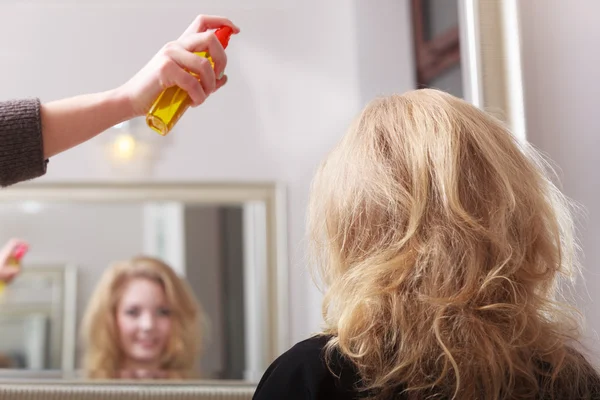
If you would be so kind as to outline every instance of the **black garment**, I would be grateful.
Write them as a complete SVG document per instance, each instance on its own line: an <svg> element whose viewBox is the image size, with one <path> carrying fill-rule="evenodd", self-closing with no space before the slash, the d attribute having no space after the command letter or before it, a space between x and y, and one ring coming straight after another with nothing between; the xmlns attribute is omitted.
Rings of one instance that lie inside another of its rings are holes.
<svg viewBox="0 0 600 400"><path fill-rule="evenodd" d="M358 390L360 380L353 365L342 357L340 353L334 353L332 359L332 369L335 375L331 372L325 363L324 356L324 348L330 337L326 336L317 336L301 342L297 344L274 361L262 377L253 397L254 400L353 400L367 397L364 392ZM589 369L580 378L581 387L580 394L574 398L562 392L560 383L553 391L554 395L540 393L538 398L542 399L565 400L600 400L600 378L590 364ZM406 397L400 397L393 400L400 400ZM543 381L539 385L544 387Z"/></svg>
<svg viewBox="0 0 600 400"><path fill-rule="evenodd" d="M275 399L290 400L352 400L362 398L361 393L356 389L360 378L351 364L343 359L339 353L333 355L332 370L339 376L334 376L325 363L324 356L324 347L329 340L328 336L316 336L301 342L297 344L274 361L262 377L254 395L253 400L271 400Z"/></svg>

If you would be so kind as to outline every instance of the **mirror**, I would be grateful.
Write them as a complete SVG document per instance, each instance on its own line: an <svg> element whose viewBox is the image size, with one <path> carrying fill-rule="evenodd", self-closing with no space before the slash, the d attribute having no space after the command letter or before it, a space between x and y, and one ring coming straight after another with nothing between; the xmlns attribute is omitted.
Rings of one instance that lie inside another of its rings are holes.
<svg viewBox="0 0 600 400"><path fill-rule="evenodd" d="M411 0L411 5L413 28L413 41L415 52L417 88L433 87L447 92L459 97L463 97L459 25L459 0Z"/></svg>
<svg viewBox="0 0 600 400"><path fill-rule="evenodd" d="M415 64L416 88L433 87L450 93L486 110L507 123L517 138L525 139L524 98L522 80L520 34L520 20L517 0L410 0Z"/></svg>
<svg viewBox="0 0 600 400"><path fill-rule="evenodd" d="M283 191L275 185L234 184L150 185L26 185L0 191L0 243L17 236L30 243L30 250L23 262L23 272L2 294L3 305L0 309L0 329L4 337L0 347L0 368L40 371L52 370L84 376L82 360L87 350L80 339L86 309L107 268L113 263L141 255L162 259L190 287L202 310L200 321L201 352L196 361L197 377L204 379L257 380L281 350L278 346L286 326L284 278L282 216Z"/></svg>

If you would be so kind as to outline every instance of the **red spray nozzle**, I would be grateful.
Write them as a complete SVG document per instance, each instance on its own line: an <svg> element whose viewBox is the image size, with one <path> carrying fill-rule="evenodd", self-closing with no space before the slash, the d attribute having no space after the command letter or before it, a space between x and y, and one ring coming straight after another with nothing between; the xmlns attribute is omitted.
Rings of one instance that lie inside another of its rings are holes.
<svg viewBox="0 0 600 400"><path fill-rule="evenodd" d="M17 245L14 250L12 255L15 259L19 260L26 254L28 250L28 246L25 244L19 244L21 245Z"/></svg>
<svg viewBox="0 0 600 400"><path fill-rule="evenodd" d="M224 49L227 47L231 36L233 32L232 28L228 26L223 26L214 32Z"/></svg>

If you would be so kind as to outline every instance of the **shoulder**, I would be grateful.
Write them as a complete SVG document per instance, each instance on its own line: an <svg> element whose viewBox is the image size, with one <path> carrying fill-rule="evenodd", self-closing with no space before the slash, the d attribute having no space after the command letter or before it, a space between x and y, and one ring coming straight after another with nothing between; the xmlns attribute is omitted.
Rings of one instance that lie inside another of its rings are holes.
<svg viewBox="0 0 600 400"><path fill-rule="evenodd" d="M297 343L279 358L292 361L307 361L311 362L316 359L318 360L322 358L326 344L327 344L331 337L324 335L318 335Z"/></svg>
<svg viewBox="0 0 600 400"><path fill-rule="evenodd" d="M541 377L540 375L541 398L546 399L554 399L573 398L589 400L600 400L600 375L596 366L592 364L584 354L573 348L567 348L568 357L558 372L551 364L544 362L540 362Z"/></svg>
<svg viewBox="0 0 600 400"><path fill-rule="evenodd" d="M294 365L306 367L310 367L314 371L330 373L329 369L331 368L336 376L347 370L353 369L350 363L342 356L340 352L334 349L330 355L329 366L325 359L325 347L332 337L327 335L317 335L298 343L280 357L281 361L285 361L289 365Z"/></svg>
<svg viewBox="0 0 600 400"><path fill-rule="evenodd" d="M331 337L325 336L315 336L296 344L273 362L263 376L256 390L255 399L285 398L289 400L294 399L328 399L345 398L339 396L345 393L351 393L356 379L355 375L348 365L340 366L338 375L338 368L337 355L332 359L336 373L332 374L325 360L324 348Z"/></svg>
<svg viewBox="0 0 600 400"><path fill-rule="evenodd" d="M278 357L270 366L263 377L263 380L274 374L281 375L293 374L297 377L299 372L312 376L319 376L326 372L327 368L324 358L324 349L329 339L327 336L315 336L298 343Z"/></svg>

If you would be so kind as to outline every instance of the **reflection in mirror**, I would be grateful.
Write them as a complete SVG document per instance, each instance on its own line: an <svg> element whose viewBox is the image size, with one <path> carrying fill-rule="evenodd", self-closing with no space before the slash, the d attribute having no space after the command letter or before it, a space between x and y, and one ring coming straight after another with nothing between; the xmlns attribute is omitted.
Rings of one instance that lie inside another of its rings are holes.
<svg viewBox="0 0 600 400"><path fill-rule="evenodd" d="M62 356L73 352L74 319L72 314L75 304L76 283L75 268L67 265L44 265L42 266L32 266L24 270L17 279L7 286L0 303L0 330L2 337L0 344L0 368L8 369L72 369L74 365Z"/></svg>
<svg viewBox="0 0 600 400"><path fill-rule="evenodd" d="M461 98L487 111L506 123L516 137L522 140L526 139L520 36L520 20L517 0L410 0L411 7L415 61L416 88L436 88Z"/></svg>
<svg viewBox="0 0 600 400"><path fill-rule="evenodd" d="M417 84L417 88L436 88L447 92L459 97L463 97L463 89L460 46L459 23L459 0L412 0L411 4L412 10L413 29Z"/></svg>
<svg viewBox="0 0 600 400"><path fill-rule="evenodd" d="M84 369L86 378L144 378L179 379L200 377L198 364L199 348L205 330L200 323L206 317L188 284L174 272L172 268L157 258L138 256L130 260L114 263L105 270L91 297L85 312L81 327L84 353Z"/></svg>
<svg viewBox="0 0 600 400"><path fill-rule="evenodd" d="M238 201L221 188L215 190L224 196L221 202L198 187L170 189L157 187L138 189L122 186L106 188L103 198L90 200L85 189L45 189L38 186L27 189L7 189L0 198L0 243L16 237L26 240L31 249L23 261L23 273L5 290L0 316L3 339L0 349L0 368L61 371L102 378L184 378L256 380L276 355L282 324L277 309L278 292L275 259L275 200L280 201L274 186L258 190L266 196L240 196ZM54 194L45 199L44 192Z"/></svg>

